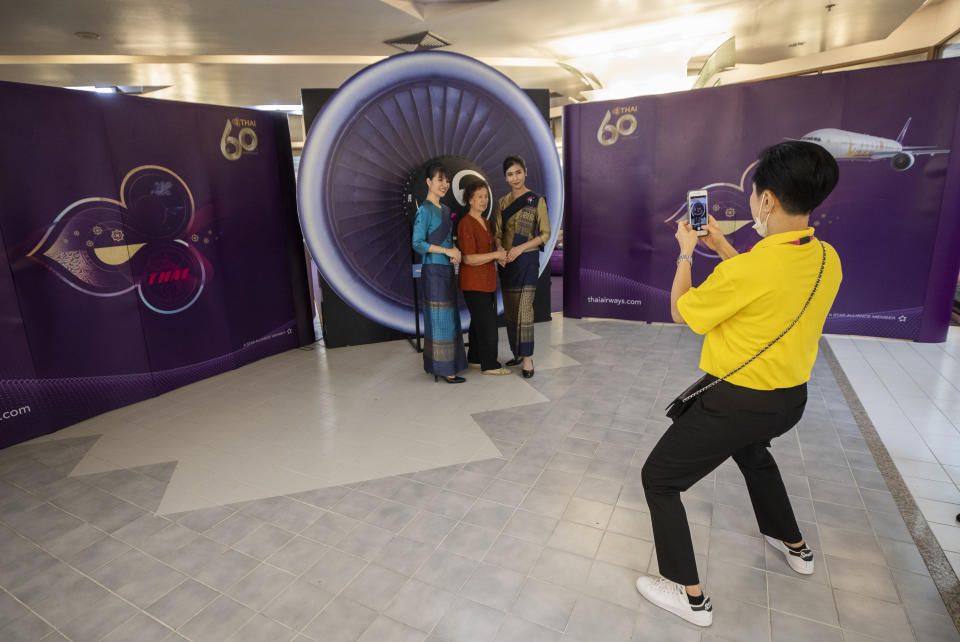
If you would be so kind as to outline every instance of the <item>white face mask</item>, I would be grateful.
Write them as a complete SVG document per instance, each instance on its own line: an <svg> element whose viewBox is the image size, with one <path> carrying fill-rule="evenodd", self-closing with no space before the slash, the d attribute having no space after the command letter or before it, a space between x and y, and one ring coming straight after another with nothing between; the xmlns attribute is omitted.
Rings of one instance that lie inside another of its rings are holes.
<svg viewBox="0 0 960 642"><path fill-rule="evenodd" d="M765 238L768 233L768 224L770 213L769 211L765 220L761 221L759 217L755 217L754 220L753 229L757 232L760 237ZM765 202L765 197L761 201L759 209L759 212L762 213L762 209Z"/></svg>

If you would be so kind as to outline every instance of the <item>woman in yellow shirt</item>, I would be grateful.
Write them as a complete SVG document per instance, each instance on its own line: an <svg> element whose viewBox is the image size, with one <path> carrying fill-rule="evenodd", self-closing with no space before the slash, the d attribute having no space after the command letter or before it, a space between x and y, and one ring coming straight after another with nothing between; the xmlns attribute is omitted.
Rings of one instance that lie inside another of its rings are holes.
<svg viewBox="0 0 960 642"><path fill-rule="evenodd" d="M839 176L836 161L824 148L810 142L789 141L764 149L754 172L750 206L761 240L748 253L738 254L726 240L712 216L704 242L723 259L701 286L691 287L692 254L699 238L686 222L679 223L676 237L681 248L671 294L672 319L705 336L699 367L708 374L695 388L721 380L700 394L674 421L650 454L642 470L642 480L650 513L661 577L644 576L637 579L637 588L648 601L702 627L712 623L712 605L700 588L689 528L679 495L731 456L743 473L760 530L769 545L782 554L795 573L813 574L813 557L800 532L776 463L769 451L770 440L790 430L802 417L807 397L806 384L816 357L818 340L842 279L839 257L833 248L815 237L808 218L836 186Z"/></svg>

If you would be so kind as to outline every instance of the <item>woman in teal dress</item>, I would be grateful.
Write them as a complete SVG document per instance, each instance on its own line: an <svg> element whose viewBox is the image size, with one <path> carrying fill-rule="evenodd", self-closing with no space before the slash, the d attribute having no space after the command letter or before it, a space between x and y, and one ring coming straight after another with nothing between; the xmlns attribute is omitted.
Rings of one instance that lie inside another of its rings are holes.
<svg viewBox="0 0 960 642"><path fill-rule="evenodd" d="M423 257L421 276L421 298L424 322L425 345L423 355L425 371L449 383L460 383L466 380L456 374L467 368L457 297L457 280L453 266L461 262L461 254L452 241L453 225L449 208L439 202L450 188L450 177L441 163L430 163L426 169L427 198L417 211L412 236L413 249Z"/></svg>

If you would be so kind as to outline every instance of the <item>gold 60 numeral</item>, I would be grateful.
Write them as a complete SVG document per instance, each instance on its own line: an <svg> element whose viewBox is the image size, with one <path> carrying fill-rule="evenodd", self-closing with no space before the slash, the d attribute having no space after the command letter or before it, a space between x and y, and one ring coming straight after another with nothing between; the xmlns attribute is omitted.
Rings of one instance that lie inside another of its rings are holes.
<svg viewBox="0 0 960 642"><path fill-rule="evenodd" d="M256 133L250 127L244 127L239 130L236 136L231 136L232 128L232 123L227 119L220 143L220 148L223 155L227 160L235 161L239 159L244 151L251 152L256 150L258 142Z"/></svg>

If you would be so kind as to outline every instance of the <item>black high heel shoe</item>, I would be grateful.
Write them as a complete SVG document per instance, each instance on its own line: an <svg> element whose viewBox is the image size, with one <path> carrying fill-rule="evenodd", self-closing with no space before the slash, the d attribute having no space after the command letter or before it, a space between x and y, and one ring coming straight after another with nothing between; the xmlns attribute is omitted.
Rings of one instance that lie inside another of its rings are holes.
<svg viewBox="0 0 960 642"><path fill-rule="evenodd" d="M505 366L510 367L521 365L523 360L522 357L515 357L505 363Z"/></svg>
<svg viewBox="0 0 960 642"><path fill-rule="evenodd" d="M466 379L462 377L458 376L448 377L442 377L438 375L435 375L435 383L439 380L443 380L447 383L453 384L462 383L466 381Z"/></svg>
<svg viewBox="0 0 960 642"><path fill-rule="evenodd" d="M533 369L527 370L523 369L521 370L523 378L527 378L528 379L533 377L534 375L535 370Z"/></svg>

